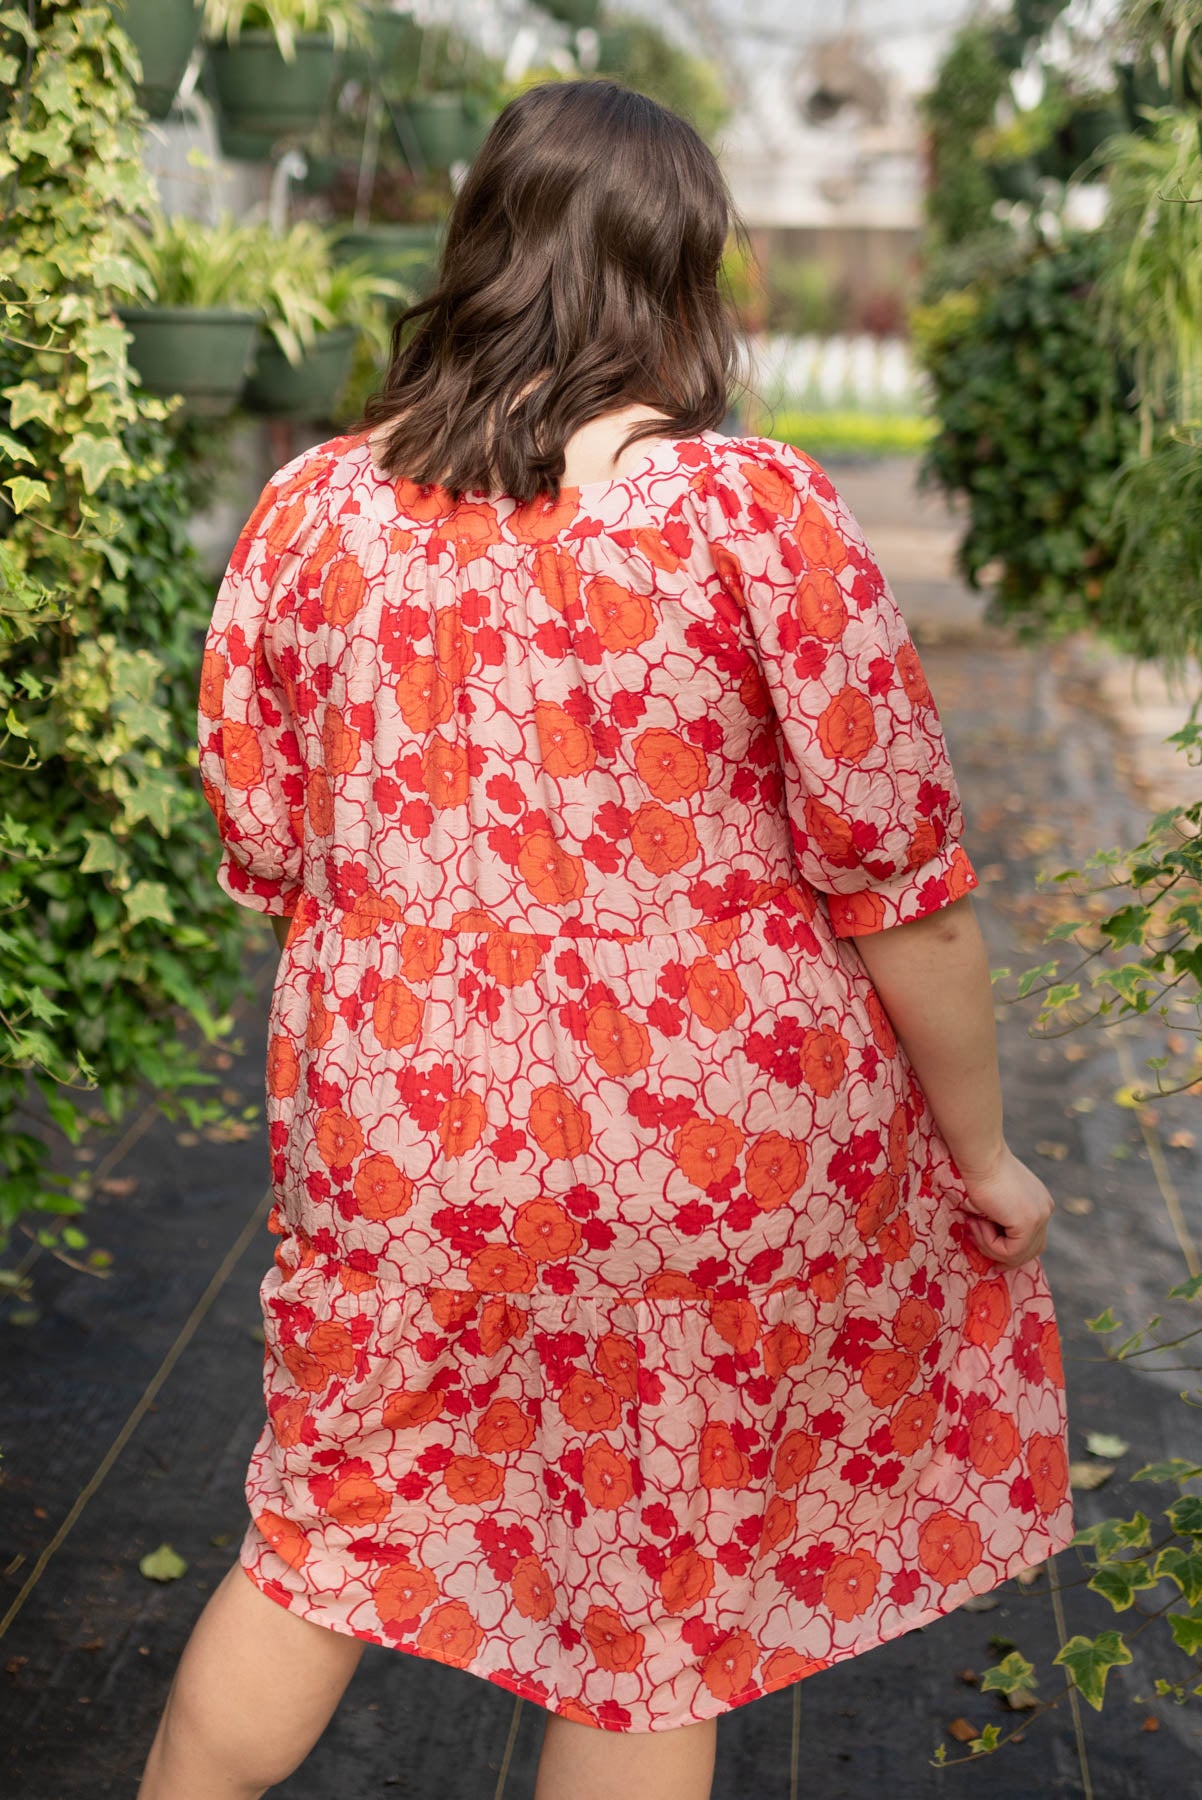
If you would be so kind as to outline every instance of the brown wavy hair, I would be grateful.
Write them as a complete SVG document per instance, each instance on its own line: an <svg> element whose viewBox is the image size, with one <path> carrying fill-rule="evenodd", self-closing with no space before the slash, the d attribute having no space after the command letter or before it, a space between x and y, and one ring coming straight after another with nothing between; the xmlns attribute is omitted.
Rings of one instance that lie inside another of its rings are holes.
<svg viewBox="0 0 1202 1800"><path fill-rule="evenodd" d="M390 366L361 423L379 436L379 466L393 478L440 486L459 499L468 491L502 492L520 501L560 494L567 440L587 421L630 405L654 406L661 417L634 423L620 450L645 437L682 437L719 425L727 411L739 351L734 318L720 275L729 235L747 241L716 159L694 128L666 107L611 80L586 79L537 85L510 102L499 115L454 199L435 287L394 324Z"/></svg>

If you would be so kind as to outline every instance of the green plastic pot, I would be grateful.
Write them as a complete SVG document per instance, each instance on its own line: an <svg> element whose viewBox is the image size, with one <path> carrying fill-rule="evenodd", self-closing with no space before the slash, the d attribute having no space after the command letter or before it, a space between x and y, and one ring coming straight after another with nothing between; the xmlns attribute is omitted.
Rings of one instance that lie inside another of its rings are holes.
<svg viewBox="0 0 1202 1800"><path fill-rule="evenodd" d="M543 9L553 17L575 29L595 27L601 10L600 0L540 0Z"/></svg>
<svg viewBox="0 0 1202 1800"><path fill-rule="evenodd" d="M210 44L207 58L212 90L220 112L223 150L228 129L233 141L266 143L268 150L279 138L312 134L325 114L339 58L331 38L320 34L298 35L294 62L285 61L271 31L243 32L235 42Z"/></svg>
<svg viewBox="0 0 1202 1800"><path fill-rule="evenodd" d="M460 92L430 92L411 96L404 104L424 161L432 169L446 169L458 161L470 162L487 134L491 121L477 115Z"/></svg>
<svg viewBox="0 0 1202 1800"><path fill-rule="evenodd" d="M335 246L335 254L342 260L364 259L377 274L396 279L423 295L432 286L437 273L443 233L442 223L379 223L350 229L341 235Z"/></svg>
<svg viewBox="0 0 1202 1800"><path fill-rule="evenodd" d="M631 34L628 28L623 26L608 26L600 29L597 68L600 72L616 72L624 69L629 59L631 48Z"/></svg>
<svg viewBox="0 0 1202 1800"><path fill-rule="evenodd" d="M159 396L183 395L189 414L222 417L233 410L239 399L254 356L261 326L260 314L241 310L176 307L119 308L119 317L132 333L128 356L146 391Z"/></svg>
<svg viewBox="0 0 1202 1800"><path fill-rule="evenodd" d="M342 326L320 335L298 366L290 363L272 337L260 333L256 358L245 388L244 403L249 411L280 418L318 420L330 417L337 401L352 372L358 333L354 326Z"/></svg>
<svg viewBox="0 0 1202 1800"><path fill-rule="evenodd" d="M372 11L369 16L371 48L354 47L344 53L340 72L343 79L365 82L378 73L394 74L401 67L416 68L421 50L423 31L413 18L405 14L380 9Z"/></svg>
<svg viewBox="0 0 1202 1800"><path fill-rule="evenodd" d="M168 116L200 34L203 15L194 0L126 0L117 20L133 42L142 65L143 79L137 89L139 102L151 118L161 120Z"/></svg>

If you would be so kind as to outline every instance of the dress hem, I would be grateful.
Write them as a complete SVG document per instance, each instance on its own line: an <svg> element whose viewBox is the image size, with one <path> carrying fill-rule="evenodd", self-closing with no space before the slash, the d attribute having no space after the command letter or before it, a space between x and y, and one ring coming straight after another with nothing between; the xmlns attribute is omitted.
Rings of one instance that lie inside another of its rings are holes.
<svg viewBox="0 0 1202 1800"><path fill-rule="evenodd" d="M911 1617L899 1618L890 1628L838 1650L805 1675L723 1702L714 1697L715 1704L688 1718L643 1727L606 1725L597 1720L593 1728L633 1735L673 1729L714 1719L785 1689L957 1611L968 1599L991 1593L1025 1569L1050 1560L1071 1546L1076 1531L1072 1516L1064 1532L1047 1535L1045 1556L1033 1558L1029 1540L1021 1552L1002 1564L1003 1572L989 1587L973 1590L950 1604L945 1600ZM241 1557L240 1566L258 1590L287 1612L330 1630L412 1656L462 1670L554 1714L571 1717L575 1723L592 1724L576 1717L576 1709L584 1709L588 1703L555 1696L542 1697L531 1688L497 1670L484 1669L477 1658L465 1663L452 1662L413 1646L391 1642L374 1633L322 1616L322 1609L304 1601L303 1596L293 1593L291 1605L267 1584Z"/></svg>

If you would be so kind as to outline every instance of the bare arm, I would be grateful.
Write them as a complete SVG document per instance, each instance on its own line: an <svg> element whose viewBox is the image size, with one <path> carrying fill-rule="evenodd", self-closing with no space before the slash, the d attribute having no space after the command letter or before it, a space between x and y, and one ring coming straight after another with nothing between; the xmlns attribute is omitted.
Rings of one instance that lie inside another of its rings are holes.
<svg viewBox="0 0 1202 1800"><path fill-rule="evenodd" d="M855 938L856 946L922 1086L940 1130L965 1181L976 1215L972 1225L978 1245L993 1258L1014 1267L1041 1252L1053 1201L1042 1181L1013 1155L1005 1140L988 956L969 895L954 904L911 923Z"/></svg>

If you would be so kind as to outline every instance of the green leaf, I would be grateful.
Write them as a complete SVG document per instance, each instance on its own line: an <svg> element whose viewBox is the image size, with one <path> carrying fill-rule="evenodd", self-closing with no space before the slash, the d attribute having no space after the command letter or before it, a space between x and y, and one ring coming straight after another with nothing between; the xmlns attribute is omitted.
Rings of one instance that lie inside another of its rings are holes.
<svg viewBox="0 0 1202 1800"><path fill-rule="evenodd" d="M1126 1441L1116 1436L1100 1432L1089 1432L1086 1437L1086 1449L1090 1455L1106 1459L1117 1459L1126 1453L1130 1447Z"/></svg>
<svg viewBox="0 0 1202 1800"><path fill-rule="evenodd" d="M1193 1300L1202 1290L1202 1273L1193 1277L1169 1290L1168 1297L1174 1299Z"/></svg>
<svg viewBox="0 0 1202 1800"><path fill-rule="evenodd" d="M139 880L124 896L126 913L132 924L152 919L168 925L174 923L174 914L166 885L159 881Z"/></svg>
<svg viewBox="0 0 1202 1800"><path fill-rule="evenodd" d="M126 455L121 445L112 437L97 438L86 434L79 434L67 444L62 454L63 465L79 467L85 490L94 494L112 471L126 462Z"/></svg>
<svg viewBox="0 0 1202 1800"><path fill-rule="evenodd" d="M53 428L57 420L61 403L58 394L52 389L27 381L4 390L4 397L10 401L9 423L14 430L34 419L47 427Z"/></svg>
<svg viewBox="0 0 1202 1800"><path fill-rule="evenodd" d="M21 514L32 504L37 503L44 506L49 506L51 497L49 489L43 481L21 476L13 478L4 483L12 495L12 505L14 513Z"/></svg>
<svg viewBox="0 0 1202 1800"><path fill-rule="evenodd" d="M1195 1655L1202 1651L1202 1617L1196 1617L1191 1614L1168 1613L1167 1617L1174 1639L1179 1647L1188 1654Z"/></svg>
<svg viewBox="0 0 1202 1800"><path fill-rule="evenodd" d="M1188 1462L1179 1458L1172 1458L1146 1465L1131 1476L1132 1481L1181 1482L1202 1475L1202 1466Z"/></svg>
<svg viewBox="0 0 1202 1800"><path fill-rule="evenodd" d="M1093 1547L1100 1562L1104 1561L1119 1549L1142 1549L1151 1542L1151 1527L1149 1517L1138 1511L1130 1520L1111 1518L1081 1529L1074 1536L1071 1543L1075 1547Z"/></svg>
<svg viewBox="0 0 1202 1800"><path fill-rule="evenodd" d="M126 851L111 834L86 829L83 834L87 844L87 850L79 865L80 873L116 872L125 868L128 859Z"/></svg>
<svg viewBox="0 0 1202 1800"><path fill-rule="evenodd" d="M1089 1329L1096 1333L1105 1334L1120 1329L1120 1321L1116 1319L1111 1308L1107 1307L1102 1313L1091 1319L1085 1321Z"/></svg>
<svg viewBox="0 0 1202 1800"><path fill-rule="evenodd" d="M11 461L29 463L36 462L37 458L27 446L7 432L0 431L0 449Z"/></svg>
<svg viewBox="0 0 1202 1800"><path fill-rule="evenodd" d="M986 1671L980 1682L980 1691L995 1691L1007 1694L1020 1690L1035 1690L1034 1665L1015 1650L1009 1654L997 1665Z"/></svg>
<svg viewBox="0 0 1202 1800"><path fill-rule="evenodd" d="M1167 1509L1167 1516L1175 1532L1182 1536L1202 1536L1202 1496L1191 1495L1181 1497Z"/></svg>
<svg viewBox="0 0 1202 1800"><path fill-rule="evenodd" d="M1098 1711L1102 1709L1106 1679L1110 1668L1130 1664L1132 1655L1120 1632L1111 1629L1091 1639L1079 1634L1068 1640L1054 1658L1055 1664L1065 1667L1071 1680L1091 1707Z"/></svg>
<svg viewBox="0 0 1202 1800"><path fill-rule="evenodd" d="M1156 1563L1156 1577L1174 1580L1191 1607L1202 1599L1202 1551L1194 1550L1188 1552L1171 1545L1162 1551Z"/></svg>
<svg viewBox="0 0 1202 1800"><path fill-rule="evenodd" d="M138 1565L140 1573L149 1579L162 1582L176 1580L185 1573L189 1565L173 1548L169 1543L162 1543L153 1551L148 1553L141 1558Z"/></svg>
<svg viewBox="0 0 1202 1800"><path fill-rule="evenodd" d="M1142 1558L1105 1563L1097 1569L1087 1584L1089 1588L1105 1597L1117 1613L1131 1608L1136 1592L1155 1586L1157 1578Z"/></svg>

